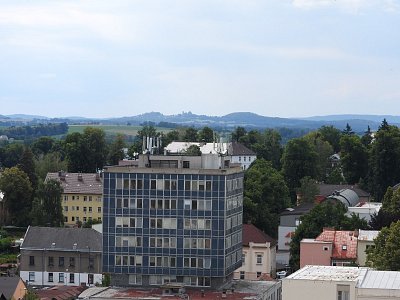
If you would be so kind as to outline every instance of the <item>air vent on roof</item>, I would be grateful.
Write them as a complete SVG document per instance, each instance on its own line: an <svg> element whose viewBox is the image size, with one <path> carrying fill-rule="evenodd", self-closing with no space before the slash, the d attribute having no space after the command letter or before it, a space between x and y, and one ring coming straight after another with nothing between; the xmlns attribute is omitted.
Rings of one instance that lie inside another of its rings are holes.
<svg viewBox="0 0 400 300"><path fill-rule="evenodd" d="M54 241L51 246L53 248L55 248L56 244Z"/></svg>
<svg viewBox="0 0 400 300"><path fill-rule="evenodd" d="M81 181L83 180L83 178L81 173L79 173L78 176L78 180Z"/></svg>
<svg viewBox="0 0 400 300"><path fill-rule="evenodd" d="M77 243L74 243L73 245L73 249L76 250L77 246Z"/></svg>

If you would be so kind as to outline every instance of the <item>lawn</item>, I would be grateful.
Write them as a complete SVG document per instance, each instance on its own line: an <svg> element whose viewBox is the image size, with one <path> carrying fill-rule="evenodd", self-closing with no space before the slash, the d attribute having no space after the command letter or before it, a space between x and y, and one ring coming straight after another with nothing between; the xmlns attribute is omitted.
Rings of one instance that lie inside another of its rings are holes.
<svg viewBox="0 0 400 300"><path fill-rule="evenodd" d="M120 133L127 136L136 136L138 131L142 128L142 126L138 126L118 125L69 125L69 127L68 134L76 132L83 133L83 132L86 127L91 127L103 129L107 136L108 135L115 135L119 133ZM166 133L170 131L172 130L168 128L156 127L156 131Z"/></svg>

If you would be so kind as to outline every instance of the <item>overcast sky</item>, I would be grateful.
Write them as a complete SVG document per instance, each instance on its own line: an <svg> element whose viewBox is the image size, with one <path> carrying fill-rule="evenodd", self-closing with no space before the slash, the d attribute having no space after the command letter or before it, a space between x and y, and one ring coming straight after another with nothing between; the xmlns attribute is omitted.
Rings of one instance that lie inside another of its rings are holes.
<svg viewBox="0 0 400 300"><path fill-rule="evenodd" d="M154 111L169 115L190 111L197 114L223 115L233 112L248 111L267 116L292 117L348 113L355 114L387 114L400 115L400 0L162 0L139 0L31 1L1 0L0 5L0 114L37 114L51 117L64 116L109 117L129 116Z"/></svg>

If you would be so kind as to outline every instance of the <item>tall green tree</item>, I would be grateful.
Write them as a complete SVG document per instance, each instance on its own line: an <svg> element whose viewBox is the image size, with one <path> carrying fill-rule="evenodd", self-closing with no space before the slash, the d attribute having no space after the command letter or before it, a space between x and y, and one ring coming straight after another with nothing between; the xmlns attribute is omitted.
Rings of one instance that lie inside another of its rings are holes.
<svg viewBox="0 0 400 300"><path fill-rule="evenodd" d="M232 133L232 141L234 141L239 142L241 137L245 136L247 132L245 128L238 126L240 127L236 127Z"/></svg>
<svg viewBox="0 0 400 300"><path fill-rule="evenodd" d="M342 132L342 135L354 135L354 132L349 124L347 122L346 127Z"/></svg>
<svg viewBox="0 0 400 300"><path fill-rule="evenodd" d="M338 129L332 126L323 126L317 130L319 132L322 139L323 140L329 143L332 147L335 153L338 153L340 150L340 145L341 131Z"/></svg>
<svg viewBox="0 0 400 300"><path fill-rule="evenodd" d="M4 194L4 207L7 212L7 217L4 223L8 225L23 226L27 226L30 222L29 215L32 205L32 188L31 183L26 173L21 170L17 167L10 168L6 168L0 177L0 189Z"/></svg>
<svg viewBox="0 0 400 300"><path fill-rule="evenodd" d="M187 127L185 131L183 137L183 141L188 142L194 142L198 140L197 130L196 129L192 127Z"/></svg>
<svg viewBox="0 0 400 300"><path fill-rule="evenodd" d="M34 160L36 173L37 177L42 181L46 178L47 173L52 172L56 172L62 170L66 171L68 168L67 161L65 161L61 160L61 155L57 152L51 152L49 153L44 155L40 155Z"/></svg>
<svg viewBox="0 0 400 300"><path fill-rule="evenodd" d="M198 133L198 141L201 142L209 143L214 141L214 132L210 127L206 126L205 125Z"/></svg>
<svg viewBox="0 0 400 300"><path fill-rule="evenodd" d="M369 187L376 201L381 201L387 189L387 187L392 186L400 182L400 130L398 127L390 125L384 120L375 135L375 140L371 146L369 161L369 172L368 177Z"/></svg>
<svg viewBox="0 0 400 300"><path fill-rule="evenodd" d="M37 178L35 168L34 157L32 152L30 148L26 147L23 153L20 161L18 165L18 168L23 171L27 174L32 186L33 190L35 190L37 186Z"/></svg>
<svg viewBox="0 0 400 300"><path fill-rule="evenodd" d="M45 183L41 182L39 185L37 193L37 198L35 199L34 206L32 210L31 215L35 225L43 226L58 227L63 226L64 222L63 212L62 211L61 196L63 192L63 189L59 181L54 179L49 179Z"/></svg>
<svg viewBox="0 0 400 300"><path fill-rule="evenodd" d="M124 149L126 145L125 143L124 136L121 134L117 134L117 135L114 140L111 144L109 148L107 159L108 163L112 165L118 165L119 161L123 159L124 159L125 154L124 153L123 147Z"/></svg>
<svg viewBox="0 0 400 300"><path fill-rule="evenodd" d="M321 181L325 181L327 174L327 170L331 169L330 161L329 159L334 152L332 147L328 142L323 140L320 133L318 131L314 131L309 133L302 138L306 140L310 143L316 154L316 172L315 179Z"/></svg>
<svg viewBox="0 0 400 300"><path fill-rule="evenodd" d="M384 227L377 236L374 240L375 247L371 247L367 249L367 265L368 265L379 270L396 271L400 271L400 234L399 236L400 228L400 220L391 224L390 227Z"/></svg>
<svg viewBox="0 0 400 300"><path fill-rule="evenodd" d="M15 166L19 163L24 152L24 147L22 144L18 143L13 143L6 145L1 152L0 162L2 167L10 168Z"/></svg>
<svg viewBox="0 0 400 300"><path fill-rule="evenodd" d="M282 160L282 170L287 184L291 193L292 201L294 203L296 199L295 191L300 185L300 179L308 176L312 178L315 178L317 174L317 170L316 166L317 162L317 154L312 146L309 141L300 138L296 138L289 141L286 146L283 153Z"/></svg>
<svg viewBox="0 0 400 300"><path fill-rule="evenodd" d="M245 173L244 192L244 222L250 222L273 237L277 237L277 231L279 223L279 215L283 209L289 206L289 192L282 175L277 170L273 168L271 163L263 159L257 159Z"/></svg>
<svg viewBox="0 0 400 300"><path fill-rule="evenodd" d="M54 139L50 137L39 137L39 138L35 140L32 144L31 149L32 147L32 152L36 155L44 155L48 153L52 150L53 146L55 143L55 139Z"/></svg>
<svg viewBox="0 0 400 300"><path fill-rule="evenodd" d="M66 159L69 172L83 172L83 167L85 163L83 154L84 150L83 139L82 134L78 132L73 133L69 134L65 137L63 148L66 154Z"/></svg>
<svg viewBox="0 0 400 300"><path fill-rule="evenodd" d="M262 158L266 160L271 162L273 167L278 170L282 169L281 168L281 159L283 151L283 148L281 144L281 136L278 131L271 129L266 129L263 133L254 136L259 140L249 146L256 153L258 158Z"/></svg>
<svg viewBox="0 0 400 300"><path fill-rule="evenodd" d="M360 137L356 135L343 135L340 142L341 148L341 163L343 174L348 184L355 184L359 182L361 178L366 178L368 170L368 153L366 147L362 143Z"/></svg>
<svg viewBox="0 0 400 300"><path fill-rule="evenodd" d="M84 151L82 154L84 157L84 166L82 171L88 173L96 172L98 169L102 169L106 161L106 155L107 151L105 137L105 131L99 128L87 127L84 131L82 136L83 140Z"/></svg>
<svg viewBox="0 0 400 300"><path fill-rule="evenodd" d="M361 143L367 148L369 148L373 140L372 132L370 127L368 124L367 130L361 138Z"/></svg>
<svg viewBox="0 0 400 300"><path fill-rule="evenodd" d="M315 201L315 196L319 194L319 189L316 180L308 176L306 176L300 180L300 187L297 191L301 198L300 202L303 203L314 203Z"/></svg>

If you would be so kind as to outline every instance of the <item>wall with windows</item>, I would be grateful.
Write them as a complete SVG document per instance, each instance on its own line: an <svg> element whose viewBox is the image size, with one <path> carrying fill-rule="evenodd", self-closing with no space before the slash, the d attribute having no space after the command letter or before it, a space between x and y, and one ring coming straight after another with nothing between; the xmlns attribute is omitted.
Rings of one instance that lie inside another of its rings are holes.
<svg viewBox="0 0 400 300"><path fill-rule="evenodd" d="M112 274L112 283L116 285L157 285L168 282L181 282L188 285L201 286L213 286L213 277L221 283L241 264L242 252L241 240L242 232L243 172L232 172L222 175L222 171L216 170L209 174L205 170L192 172L175 170L170 172L150 169L146 172L140 169L131 173L104 171L104 198L103 243L103 271Z"/></svg>
<svg viewBox="0 0 400 300"><path fill-rule="evenodd" d="M102 278L101 271L101 253L93 252L89 253L87 248L85 251L62 251L54 249L44 249L42 250L21 250L20 267L20 277L31 285L67 285L78 286L82 284L92 284L101 283Z"/></svg>
<svg viewBox="0 0 400 300"><path fill-rule="evenodd" d="M62 194L62 204L64 219L64 223L71 226L76 224L79 221L84 223L90 220L102 220L102 195L96 194L82 194Z"/></svg>

